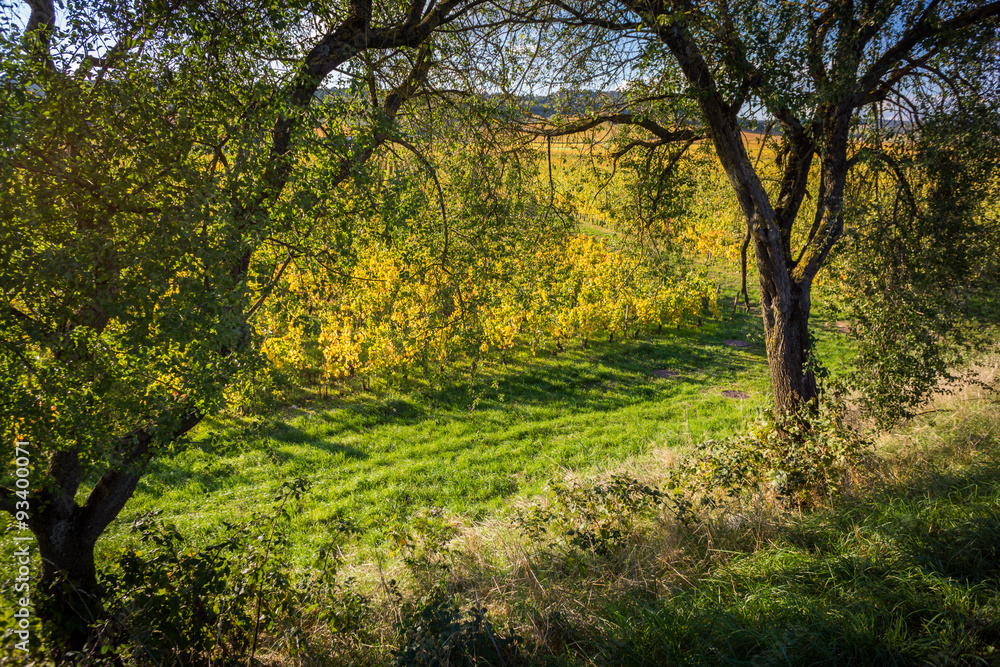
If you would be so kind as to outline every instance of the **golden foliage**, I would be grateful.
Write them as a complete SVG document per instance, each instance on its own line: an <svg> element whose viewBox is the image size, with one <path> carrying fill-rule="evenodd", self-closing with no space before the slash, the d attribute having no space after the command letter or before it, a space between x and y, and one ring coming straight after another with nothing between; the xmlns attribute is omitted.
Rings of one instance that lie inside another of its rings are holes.
<svg viewBox="0 0 1000 667"><path fill-rule="evenodd" d="M427 252L373 241L361 251L351 280L320 280L314 271L290 268L284 280L289 297L278 301L283 307L267 312L261 329L269 332L262 350L276 367L296 370L319 369L327 379L355 376L386 377L464 360L486 359L505 354L522 344L534 351L575 339L585 341L602 334L630 335L641 329L678 324L716 307L714 286L703 276L692 273L679 277L661 276L650 263L614 247L610 242L587 236L567 236L560 240L519 254L475 255L460 264L446 265Z"/></svg>

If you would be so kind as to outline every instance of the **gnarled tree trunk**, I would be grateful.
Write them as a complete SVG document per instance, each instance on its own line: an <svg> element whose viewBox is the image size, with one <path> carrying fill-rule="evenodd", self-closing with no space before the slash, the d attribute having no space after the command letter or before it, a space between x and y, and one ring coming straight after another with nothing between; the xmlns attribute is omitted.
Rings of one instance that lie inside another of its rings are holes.
<svg viewBox="0 0 1000 667"><path fill-rule="evenodd" d="M101 597L96 574L94 549L100 530L94 531L92 511L76 503L75 496L81 480L81 471L77 453L71 449L56 451L48 462L47 476L55 482L31 498L31 511L28 524L37 541L42 570L38 586L38 612L50 641L53 657L62 656L68 651L81 651L89 642L91 629L101 614Z"/></svg>
<svg viewBox="0 0 1000 667"><path fill-rule="evenodd" d="M767 357L774 399L775 412L779 415L797 411L801 405L817 398L818 394L815 377L808 364L811 352L808 325L810 299L808 291L796 282L790 282L790 289L779 297L772 292L772 287L762 280L761 293Z"/></svg>
<svg viewBox="0 0 1000 667"><path fill-rule="evenodd" d="M46 623L45 631L52 643L52 654L63 655L68 651L79 651L91 643L91 633L95 623L102 616L101 593L97 580L94 551L96 539L90 535L85 524L82 508L57 501L50 505L32 521L31 528L37 539L42 568L39 584L39 615Z"/></svg>

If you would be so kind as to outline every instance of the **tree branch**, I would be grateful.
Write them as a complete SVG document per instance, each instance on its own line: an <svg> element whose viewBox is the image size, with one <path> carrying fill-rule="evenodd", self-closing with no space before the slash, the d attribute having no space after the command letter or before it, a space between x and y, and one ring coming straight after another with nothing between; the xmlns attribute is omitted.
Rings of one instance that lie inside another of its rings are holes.
<svg viewBox="0 0 1000 667"><path fill-rule="evenodd" d="M968 10L946 21L934 22L932 17L940 0L933 0L914 26L907 29L899 40L882 55L868 70L861 79L855 94L855 106L880 84L883 76L908 56L912 49L931 39L945 37L950 40L959 39L961 30L969 26L1000 15L1000 0Z"/></svg>
<svg viewBox="0 0 1000 667"><path fill-rule="evenodd" d="M388 140L406 149L416 156L428 170L435 184L439 199L439 203L444 231L444 242L441 259L442 268L446 264L449 246L448 222L447 217L445 200L442 187L437 176L436 170L423 154L408 142L401 138L396 137Z"/></svg>
<svg viewBox="0 0 1000 667"><path fill-rule="evenodd" d="M912 213L916 213L917 207L916 200L909 182L897 160L885 152L865 147L858 151L847 163L847 169L849 170L856 166L866 159L876 159L886 164L894 174Z"/></svg>
<svg viewBox="0 0 1000 667"><path fill-rule="evenodd" d="M919 58L915 60L905 57L903 59L907 64L902 67L898 67L892 70L890 76L884 80L880 82L876 88L868 92L861 100L860 105L865 105L885 100L889 93L897 83L917 69L922 67L927 61L937 54L937 49L929 51Z"/></svg>
<svg viewBox="0 0 1000 667"><path fill-rule="evenodd" d="M25 0L30 8L30 15L25 30L25 39L30 53L50 70L55 69L49 48L51 36L55 28L55 12L53 0Z"/></svg>
<svg viewBox="0 0 1000 667"><path fill-rule="evenodd" d="M652 202L652 209L655 212L664 191L667 179L677 164L690 147L695 143L696 139L691 138L681 147L662 171L659 177L657 192Z"/></svg>
<svg viewBox="0 0 1000 667"><path fill-rule="evenodd" d="M618 160L636 147L656 148L667 144L662 140L651 141L635 140L630 142L624 147L611 153L612 160Z"/></svg>
<svg viewBox="0 0 1000 667"><path fill-rule="evenodd" d="M150 424L121 437L112 449L117 453L109 468L97 482L81 509L86 533L89 538L96 540L107 526L118 514L133 494L137 485L154 453L150 447L158 441L169 442L178 438L189 431L201 421L204 415L197 409L182 409L178 412L169 412Z"/></svg>
<svg viewBox="0 0 1000 667"><path fill-rule="evenodd" d="M376 29L370 26L370 1L358 0L352 4L352 13L334 30L328 33L315 44L305 57L285 93L293 110L279 118L272 130L271 154L263 179L263 186L255 201L243 208L247 221L253 219L253 213L279 197L290 175L293 161L289 154L292 134L299 122L298 111L311 104L320 85L327 75L353 57L369 49L391 49L403 47L417 47L427 40L435 29L458 18L487 0L444 0L433 5L414 26L405 22L397 27ZM401 105L405 97L391 101L387 98L385 108Z"/></svg>
<svg viewBox="0 0 1000 667"><path fill-rule="evenodd" d="M810 74L818 84L825 84L828 80L828 74L823 63L823 44L832 25L833 16L838 6L836 2L831 2L810 25L808 33L807 61Z"/></svg>
<svg viewBox="0 0 1000 667"><path fill-rule="evenodd" d="M808 188L808 178L816 148L809 136L800 125L794 126L783 124L788 155L784 167L780 190L776 200L775 210L782 232L789 235Z"/></svg>
<svg viewBox="0 0 1000 667"><path fill-rule="evenodd" d="M433 51L429 45L424 44L420 48L411 71L397 87L386 96L383 106L383 113L391 118L395 118L403 104L407 100L417 91L426 79L433 61L431 57Z"/></svg>
<svg viewBox="0 0 1000 667"><path fill-rule="evenodd" d="M273 277L261 293L258 299L247 312L245 318L248 322L268 298L269 298L281 277L295 256L290 249L286 258Z"/></svg>
<svg viewBox="0 0 1000 667"><path fill-rule="evenodd" d="M526 132L535 136L552 138L584 132L607 122L613 124L627 124L639 126L647 130L659 138L662 143L676 142L700 139L704 137L688 129L670 131L646 116L641 116L629 113L615 113L595 116L548 130L537 130L530 127L525 128Z"/></svg>
<svg viewBox="0 0 1000 667"><path fill-rule="evenodd" d="M616 31L638 29L642 23L636 22L617 23L591 16L577 10L561 0L551 0L552 4L567 12L576 19L576 23L569 23L565 21L556 21L564 25L579 26L591 26Z"/></svg>

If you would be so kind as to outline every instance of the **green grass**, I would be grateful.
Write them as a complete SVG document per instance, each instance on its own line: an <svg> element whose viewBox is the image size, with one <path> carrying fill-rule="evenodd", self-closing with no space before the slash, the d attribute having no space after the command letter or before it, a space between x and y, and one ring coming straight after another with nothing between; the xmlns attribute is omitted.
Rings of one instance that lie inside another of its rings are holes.
<svg viewBox="0 0 1000 667"><path fill-rule="evenodd" d="M326 400L307 394L269 418L207 423L173 455L159 458L99 548L106 554L133 538L126 529L134 516L155 508L196 544L209 543L221 523L246 520L254 511L271 512L273 495L282 482L301 475L312 484L292 519L290 561L304 571L321 545L344 541L337 524L344 518L362 527L362 552L391 551L392 531L431 535L417 520L433 507L469 520L492 518L483 527L466 522L459 540L423 547L409 564L379 560L404 586L398 599L370 580L339 579L366 602L355 612L356 628L312 637L326 664L387 664L406 641L393 620L402 600L418 611L435 589L464 614L471 605L487 608L501 644L510 639L521 648L505 657L507 665L817 665L1000 664L1000 412L995 403L961 396L899 429L881 449L887 457L853 493L807 514L744 500L727 510L734 524L700 511L683 523L668 512L634 524L622 546L600 553L577 546L528 542L506 509L518 498L537 498L546 483L572 469L584 480L622 466L642 471L649 451L720 437L769 404L759 318L726 311L722 320L657 336L521 359L465 379L382 394L362 393ZM815 330L823 357L837 364L849 350L841 333L818 325L837 314L818 308ZM749 402L722 398L727 387L751 392ZM725 347L729 338L749 340L750 349ZM676 378L655 378L656 369L677 370ZM375 567L357 562L352 573ZM310 616L302 627L319 628Z"/></svg>
<svg viewBox="0 0 1000 667"><path fill-rule="evenodd" d="M588 349L572 349L555 356L545 352L444 386L383 395L361 394L324 401L314 397L265 420L215 422L200 428L188 444L173 455L157 459L102 546L110 549L128 537L123 529L135 515L155 509L192 537L212 532L222 521L236 521L268 502L282 481L302 476L311 482L304 506L295 519L298 553L303 559L328 539L330 530L346 518L360 526L373 546L419 510L436 507L474 520L504 510L513 497L535 494L560 470L596 471L663 446L686 446L703 438L732 432L769 403L769 389L758 318L738 315L733 321L707 321L704 326L618 343L592 343ZM750 392L749 401L722 397L724 388ZM753 346L739 350L722 344L731 338L747 338ZM659 368L679 371L679 378L657 378L651 373Z"/></svg>
<svg viewBox="0 0 1000 667"><path fill-rule="evenodd" d="M457 386L395 398L324 407L249 434L261 442L231 456L220 448L218 460L244 472L235 487L262 495L300 464L313 477L314 489L300 518L298 540L313 540L332 505L382 522L367 538L378 541L391 524L420 507L436 505L467 516L502 515L476 537L433 547L409 565L394 564L391 575L412 574L405 598L418 616L430 599L456 602L454 620L471 605L487 608L500 642L508 665L831 665L998 664L1000 657L1000 415L995 402L966 395L942 399L935 417L915 420L882 443L883 460L846 496L805 514L745 498L726 510L735 523L700 510L683 522L666 512L651 523L635 522L625 542L602 553L566 544L525 543L517 523L501 514L510 497L533 492L565 466L589 473L645 451L648 442L685 444L689 435L734 429L752 404L718 401L717 392L730 381L745 388L762 385L759 350L739 351L718 344L737 333L753 338L754 319L740 318L662 337L548 357L496 372L473 389ZM388 615L361 610L361 628L331 639L327 664L390 664L392 653L414 638L377 630ZM234 425L222 435L201 434L192 453L236 439ZM446 646L458 624L417 638L430 648ZM372 609L398 609L400 600L362 589ZM154 482L173 469L180 484L195 468L179 466L180 455L154 474ZM681 379L648 381L649 370L665 367L681 370ZM255 452L265 447L294 454L278 463ZM232 456L256 456L253 472L237 466ZM336 470L297 463L298 458L340 465ZM337 474L344 475L341 493L325 484ZM508 444L501 455L489 456L495 442ZM486 641L486 635L466 634L461 641ZM357 483L383 474L372 489ZM190 525L210 525L205 512ZM206 505L222 510L222 496ZM405 503L393 490L413 494ZM136 499L155 497L145 488Z"/></svg>
<svg viewBox="0 0 1000 667"><path fill-rule="evenodd" d="M639 665L680 664L852 664L875 665L918 664L996 664L1000 659L1000 445L995 429L985 452L956 470L920 474L863 498L789 522L773 544L762 550L732 556L693 586L668 599L634 600L608 609L611 631L595 643L604 663Z"/></svg>
<svg viewBox="0 0 1000 667"><path fill-rule="evenodd" d="M450 380L378 393L358 392L328 399L302 392L291 405L265 418L208 421L172 453L155 460L137 490L97 548L110 551L132 538L126 530L136 516L153 510L199 543L225 522L238 522L270 503L282 482L302 476L311 485L294 523L296 561L303 564L348 521L360 529L368 546L376 548L394 531L405 527L416 512L435 507L473 521L505 511L514 498L533 496L564 469L590 474L661 448L685 448L703 439L725 437L770 404L770 390L759 314L732 310L723 302L720 319L704 319L704 325L614 343L592 342L587 350L576 346L559 354L523 355L507 366L494 365L472 377L453 370ZM851 350L848 337L825 325L829 315L819 308L814 327L821 359L836 372L843 368ZM721 396L722 389L746 390L752 398L740 401ZM742 349L723 345L726 339L746 339L752 346ZM657 378L652 373L660 368L680 372L677 378Z"/></svg>

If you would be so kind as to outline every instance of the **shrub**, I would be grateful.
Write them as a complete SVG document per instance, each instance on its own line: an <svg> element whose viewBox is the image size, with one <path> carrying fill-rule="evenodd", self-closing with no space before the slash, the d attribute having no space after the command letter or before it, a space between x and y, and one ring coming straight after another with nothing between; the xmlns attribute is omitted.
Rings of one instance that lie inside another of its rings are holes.
<svg viewBox="0 0 1000 667"><path fill-rule="evenodd" d="M243 664L257 649L263 636L284 645L291 655L309 651L309 634L318 625L326 625L332 634L356 629L365 610L365 601L334 578L339 560L323 550L317 572L296 582L289 577L288 501L297 501L306 488L304 479L283 483L270 510L254 513L245 523L225 524L217 541L196 547L173 526L163 523L157 512L140 515L130 528L138 537L138 543L125 547L112 556L101 577L108 598L104 636L106 648L130 664Z"/></svg>
<svg viewBox="0 0 1000 667"><path fill-rule="evenodd" d="M641 516L660 506L666 498L664 492L624 475L615 475L609 481L593 484L554 482L550 487L547 506L535 505L516 517L517 525L523 533L534 539L546 536L553 538L552 544L565 543L605 556L624 545L635 521Z"/></svg>
<svg viewBox="0 0 1000 667"><path fill-rule="evenodd" d="M849 486L857 471L871 459L873 442L844 421L846 407L840 402L829 400L818 404L810 404L797 414L790 414L776 421L765 414L742 433L722 440L708 440L696 446L694 453L683 460L670 474L667 487L679 494L685 492L700 495L703 502L710 504L721 497L738 495L745 492L772 493L788 502L808 507L824 497L839 495Z"/></svg>
<svg viewBox="0 0 1000 667"><path fill-rule="evenodd" d="M401 667L464 667L519 664L519 638L515 635L504 636L496 633L487 618L485 609L472 607L467 614L462 614L456 601L440 586L433 589L415 603L404 604L400 633L402 641L394 656L394 665Z"/></svg>

